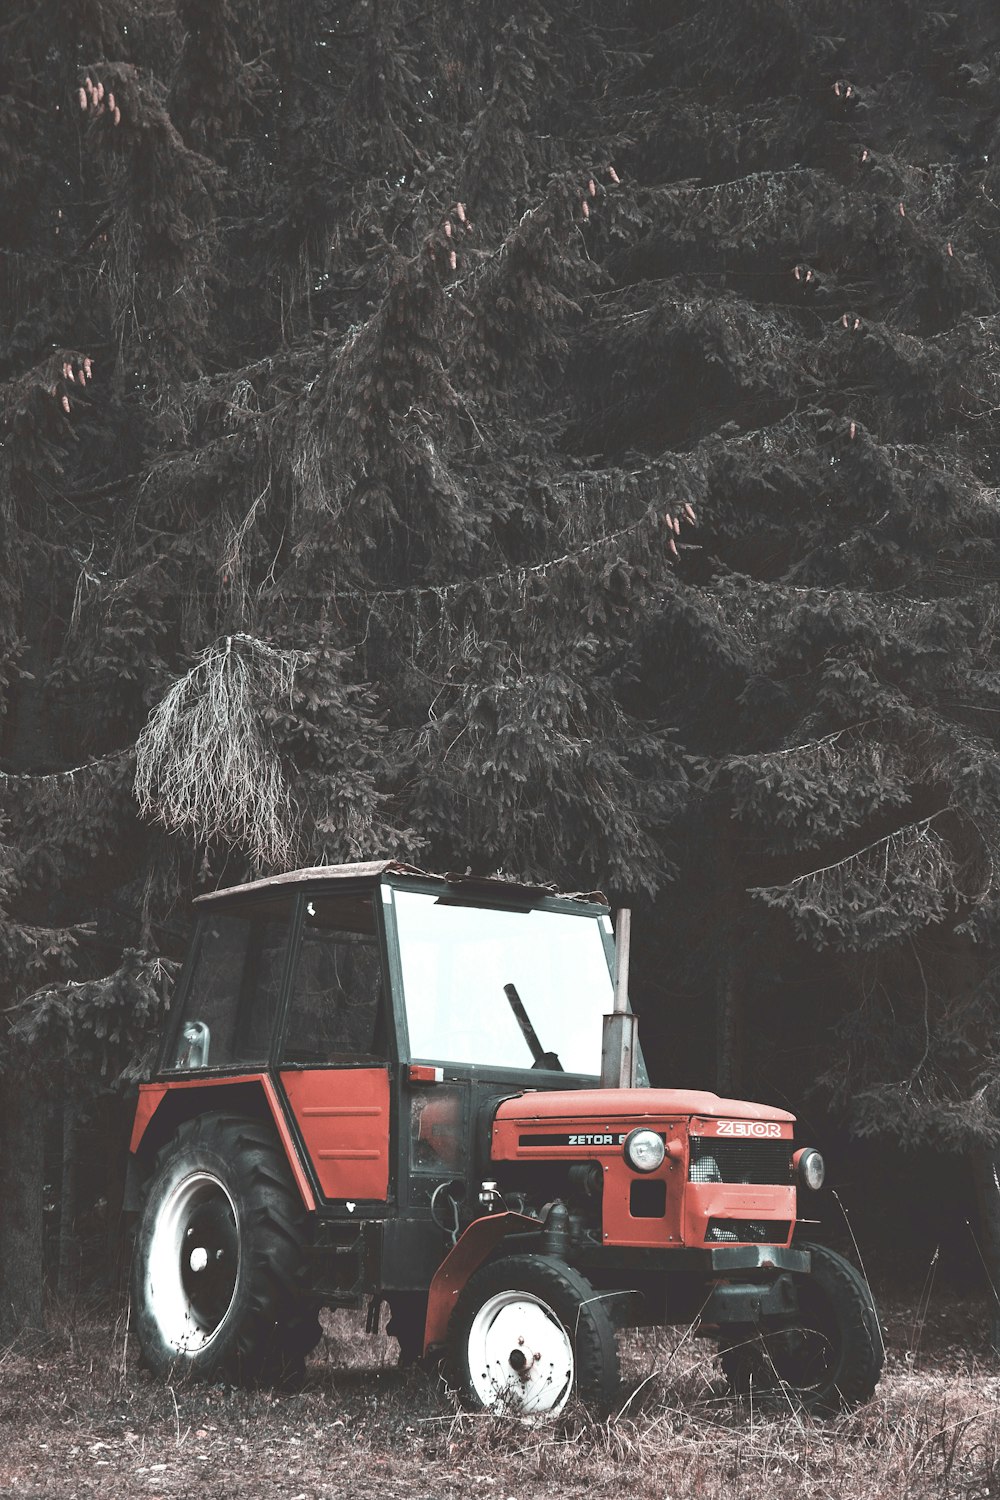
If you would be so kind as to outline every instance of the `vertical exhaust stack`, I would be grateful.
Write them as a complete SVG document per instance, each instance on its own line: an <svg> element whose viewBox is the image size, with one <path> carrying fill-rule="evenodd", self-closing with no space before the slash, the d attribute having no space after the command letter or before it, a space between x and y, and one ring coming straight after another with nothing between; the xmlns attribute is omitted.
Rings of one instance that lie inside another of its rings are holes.
<svg viewBox="0 0 1000 1500"><path fill-rule="evenodd" d="M613 1011L604 1017L601 1078L601 1086L605 1088L635 1088L637 1018L627 1010L631 910L623 907L617 914L616 929L616 963Z"/></svg>

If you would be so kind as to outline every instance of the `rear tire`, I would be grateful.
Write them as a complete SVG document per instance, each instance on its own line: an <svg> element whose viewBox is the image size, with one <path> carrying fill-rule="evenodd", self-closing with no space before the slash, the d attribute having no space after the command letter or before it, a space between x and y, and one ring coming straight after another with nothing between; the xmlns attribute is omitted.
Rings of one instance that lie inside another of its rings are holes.
<svg viewBox="0 0 1000 1500"><path fill-rule="evenodd" d="M603 1300L576 1270L556 1258L529 1254L490 1261L472 1276L459 1297L448 1328L448 1370L464 1404L474 1410L489 1410L521 1417L555 1417L575 1395L603 1413L611 1406L619 1390L620 1380L614 1324Z"/></svg>
<svg viewBox="0 0 1000 1500"><path fill-rule="evenodd" d="M160 1152L151 1176L135 1242L132 1275L132 1296L136 1331L144 1359L156 1374L228 1379L243 1385L295 1377L321 1333L313 1305L301 1290L308 1220L274 1131L261 1122L234 1116L206 1115L182 1125Z"/></svg>
<svg viewBox="0 0 1000 1500"><path fill-rule="evenodd" d="M880 1377L884 1356L881 1331L868 1283L848 1261L824 1245L808 1244L812 1259L811 1273L796 1277L800 1311L796 1320L770 1320L762 1326L728 1330L727 1344L721 1348L721 1362L733 1394L774 1407L793 1405L825 1415L852 1408L870 1400Z"/></svg>

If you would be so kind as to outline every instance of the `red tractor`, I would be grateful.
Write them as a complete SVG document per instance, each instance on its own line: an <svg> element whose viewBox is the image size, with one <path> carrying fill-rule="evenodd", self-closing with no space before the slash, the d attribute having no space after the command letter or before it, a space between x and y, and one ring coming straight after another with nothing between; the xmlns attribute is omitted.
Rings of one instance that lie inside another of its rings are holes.
<svg viewBox="0 0 1000 1500"><path fill-rule="evenodd" d="M826 1247L795 1239L797 1189L821 1186L824 1165L816 1150L795 1148L792 1114L697 1091L649 1088L626 1003L627 925L619 922L618 962L611 914L601 895L565 895L500 879L431 876L395 862L305 869L197 898L197 925L154 1079L141 1087L131 1143L129 1205L139 1211L133 1270L133 1320L145 1360L155 1371L259 1382L297 1368L320 1337L319 1308L368 1306L372 1330L385 1303L405 1361L444 1355L451 1384L470 1407L554 1415L574 1395L608 1408L618 1395L617 1326L689 1322L717 1341L732 1390L830 1410L867 1400L878 1382L884 1350L869 1286L850 1264Z"/></svg>

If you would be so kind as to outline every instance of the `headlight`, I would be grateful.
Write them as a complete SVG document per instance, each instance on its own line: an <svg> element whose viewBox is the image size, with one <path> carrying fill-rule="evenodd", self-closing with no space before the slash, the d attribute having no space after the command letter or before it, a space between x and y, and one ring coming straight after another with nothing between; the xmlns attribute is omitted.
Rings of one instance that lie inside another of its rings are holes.
<svg viewBox="0 0 1000 1500"><path fill-rule="evenodd" d="M627 1137L623 1145L623 1152L626 1160L633 1169L640 1172L651 1172L662 1164L665 1156L665 1144L663 1138L651 1129L641 1127L633 1130Z"/></svg>
<svg viewBox="0 0 1000 1500"><path fill-rule="evenodd" d="M825 1179L825 1164L820 1152L813 1148L805 1148L795 1153L793 1159L799 1184L805 1188L815 1191L821 1188Z"/></svg>

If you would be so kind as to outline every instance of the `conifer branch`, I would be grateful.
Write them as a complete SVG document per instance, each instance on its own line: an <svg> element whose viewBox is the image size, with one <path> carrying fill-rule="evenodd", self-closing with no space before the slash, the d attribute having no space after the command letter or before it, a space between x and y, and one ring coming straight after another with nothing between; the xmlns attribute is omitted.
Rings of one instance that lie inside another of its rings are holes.
<svg viewBox="0 0 1000 1500"><path fill-rule="evenodd" d="M906 825L841 859L802 874L785 884L770 886L748 887L750 893L766 897L772 893L789 892L811 881L817 881L824 875L859 867L866 856L880 850L885 854L887 864L889 851L903 846L907 840L918 841L942 812L955 811L951 808L946 808L919 821Z"/></svg>
<svg viewBox="0 0 1000 1500"><path fill-rule="evenodd" d="M533 564L515 565L492 574L476 576L438 585L415 585L399 589L362 591L358 589L345 589L346 596L373 603L391 599L435 598L440 601L464 593L512 583L523 586L529 578L542 576L564 567L573 566L604 548L619 545L625 540L633 537L642 529L661 529L668 526L672 535L674 517L666 511L661 513L650 508L639 518L627 526L594 538L577 549ZM693 510L689 516L682 508L676 519L694 524ZM672 549L676 557L676 544Z"/></svg>
<svg viewBox="0 0 1000 1500"><path fill-rule="evenodd" d="M74 779L78 775L88 773L105 765L117 763L133 756L136 748L130 745L70 768L49 772L10 772L0 769L0 780L8 782L21 782L40 783Z"/></svg>
<svg viewBox="0 0 1000 1500"><path fill-rule="evenodd" d="M937 831L933 824L949 813L962 818L963 809L950 805L923 819L902 827L845 857L805 873L781 885L748 887L748 891L770 906L785 910L819 944L831 941L847 949L882 943L944 919L956 900L967 900L981 907L992 894L994 879L992 849L985 839L986 869L973 896L958 887L962 868L954 842Z"/></svg>

